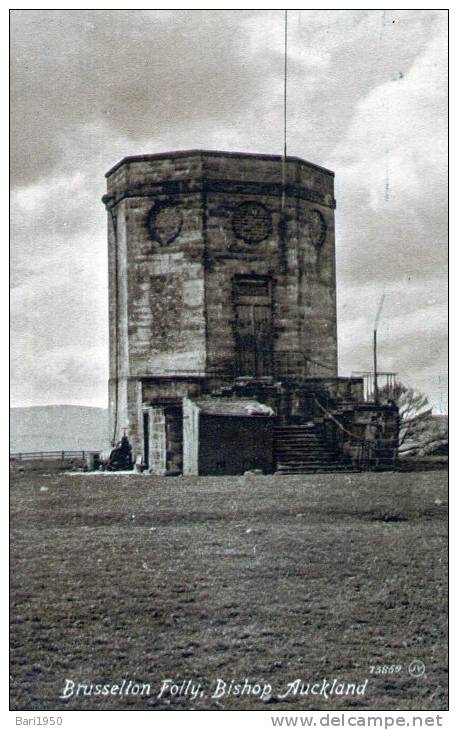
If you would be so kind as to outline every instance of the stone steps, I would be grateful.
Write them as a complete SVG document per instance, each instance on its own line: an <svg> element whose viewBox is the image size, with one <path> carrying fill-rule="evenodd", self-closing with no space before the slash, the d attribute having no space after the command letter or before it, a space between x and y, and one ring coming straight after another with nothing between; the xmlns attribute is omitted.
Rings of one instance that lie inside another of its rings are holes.
<svg viewBox="0 0 458 730"><path fill-rule="evenodd" d="M275 431L275 457L278 474L292 474L349 471L355 471L351 464L343 460L334 447L327 443L314 425L295 425L279 427Z"/></svg>
<svg viewBox="0 0 458 730"><path fill-rule="evenodd" d="M344 472L346 473L351 472L353 473L359 471L350 465L342 464L332 464L326 465L322 463L316 463L318 464L290 465L277 465L277 469L275 473L279 475L318 473L335 473Z"/></svg>

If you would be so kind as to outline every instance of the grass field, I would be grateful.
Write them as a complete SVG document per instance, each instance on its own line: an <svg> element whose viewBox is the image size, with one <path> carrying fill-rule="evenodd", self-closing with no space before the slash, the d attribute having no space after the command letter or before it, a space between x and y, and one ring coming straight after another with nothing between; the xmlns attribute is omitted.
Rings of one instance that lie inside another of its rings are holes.
<svg viewBox="0 0 458 730"><path fill-rule="evenodd" d="M447 709L447 473L443 472L207 478L164 478L112 475L16 475L11 482L11 709L26 710L203 710L311 710L315 709L442 710ZM251 684L251 693L214 696L218 679ZM93 686L93 694L60 699L67 679ZM188 694L159 695L163 679L174 679ZM407 671L413 660L422 660L427 670L420 677ZM289 682L304 682L304 694L286 694ZM96 685L119 685L115 694L94 694ZM143 694L124 693L129 681L142 687ZM189 680L200 686L195 699L189 696ZM307 683L321 689L319 694L305 693ZM359 696L343 682L361 688ZM265 697L254 694L258 682Z"/></svg>

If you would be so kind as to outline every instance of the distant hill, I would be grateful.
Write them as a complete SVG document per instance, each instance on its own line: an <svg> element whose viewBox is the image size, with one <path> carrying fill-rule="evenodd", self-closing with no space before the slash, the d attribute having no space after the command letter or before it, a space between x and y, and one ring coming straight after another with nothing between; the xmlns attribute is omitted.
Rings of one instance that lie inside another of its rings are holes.
<svg viewBox="0 0 458 730"><path fill-rule="evenodd" d="M44 451L67 450L100 450L107 447L109 443L108 434L108 409L92 407L68 405L45 406L12 408L10 414L10 453Z"/></svg>

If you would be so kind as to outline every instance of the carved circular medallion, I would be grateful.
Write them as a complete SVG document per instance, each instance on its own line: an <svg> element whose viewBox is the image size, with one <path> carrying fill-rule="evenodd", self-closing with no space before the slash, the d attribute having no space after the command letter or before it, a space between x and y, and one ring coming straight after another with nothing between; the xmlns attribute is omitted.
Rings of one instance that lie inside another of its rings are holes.
<svg viewBox="0 0 458 730"><path fill-rule="evenodd" d="M152 208L148 217L148 227L151 238L164 245L168 244L177 238L180 233L183 222L183 216L181 211L177 206L166 204L160 204Z"/></svg>
<svg viewBox="0 0 458 730"><path fill-rule="evenodd" d="M244 202L237 207L233 213L232 224L233 230L237 238L241 239L248 243L256 244L268 237L272 231L272 217L270 212L264 205L254 202Z"/></svg>
<svg viewBox="0 0 458 730"><path fill-rule="evenodd" d="M322 246L326 238L327 226L323 215L319 210L313 209L309 215L309 229L312 242L317 249Z"/></svg>

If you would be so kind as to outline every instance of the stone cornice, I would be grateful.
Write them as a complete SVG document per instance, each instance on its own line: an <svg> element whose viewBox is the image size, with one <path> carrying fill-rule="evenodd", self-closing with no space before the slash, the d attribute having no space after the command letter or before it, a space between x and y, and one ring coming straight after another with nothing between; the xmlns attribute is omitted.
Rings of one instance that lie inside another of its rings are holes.
<svg viewBox="0 0 458 730"><path fill-rule="evenodd" d="M247 159L271 161L282 161L282 155L275 155L252 153L248 153L225 151L216 151L197 149L188 150L146 154L134 156L127 156L114 165L105 175L106 179L122 166L138 162L145 162L164 159L176 159L190 157L210 158ZM334 177L334 172L328 169L295 156L287 156L286 161L295 163L306 167L315 169L328 175Z"/></svg>
<svg viewBox="0 0 458 730"><path fill-rule="evenodd" d="M282 184L278 182L265 182L242 180L236 181L232 180L201 177L197 180L179 180L163 181L159 183L140 185L114 193L108 193L101 198L107 208L112 208L126 198L156 197L161 196L163 197L207 193L222 193L245 196L269 196L280 199L282 192ZM286 197L304 200L318 204L333 209L337 206L335 199L311 189L294 183L285 185L285 193Z"/></svg>

